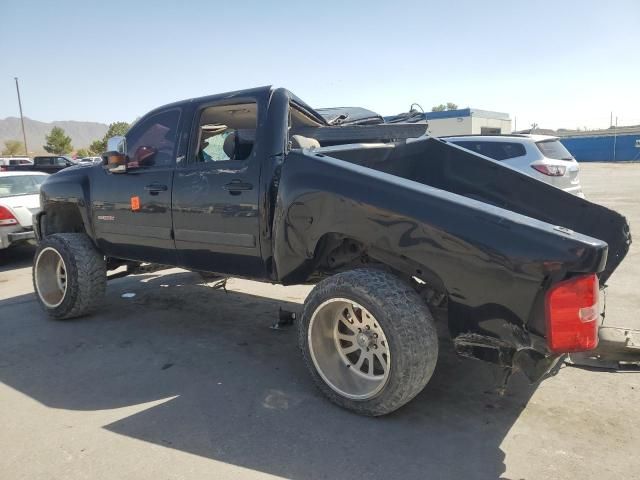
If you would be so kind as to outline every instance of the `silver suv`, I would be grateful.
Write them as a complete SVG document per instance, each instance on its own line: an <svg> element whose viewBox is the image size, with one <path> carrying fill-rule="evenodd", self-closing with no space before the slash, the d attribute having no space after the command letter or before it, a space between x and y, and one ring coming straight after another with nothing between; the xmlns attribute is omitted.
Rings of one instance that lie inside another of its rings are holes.
<svg viewBox="0 0 640 480"><path fill-rule="evenodd" d="M584 198L579 178L579 164L571 154L557 138L552 136L523 134L489 136L485 135L455 136L441 137L441 139L503 163L528 175L578 196Z"/></svg>

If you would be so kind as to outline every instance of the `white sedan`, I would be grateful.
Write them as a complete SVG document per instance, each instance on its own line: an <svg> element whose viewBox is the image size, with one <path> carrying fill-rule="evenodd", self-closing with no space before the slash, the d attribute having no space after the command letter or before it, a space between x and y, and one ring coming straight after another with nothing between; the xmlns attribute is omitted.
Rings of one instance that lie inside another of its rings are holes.
<svg viewBox="0 0 640 480"><path fill-rule="evenodd" d="M32 224L32 216L40 210L39 188L42 183L49 175L39 172L0 172L0 249L4 249L15 243L35 240Z"/></svg>

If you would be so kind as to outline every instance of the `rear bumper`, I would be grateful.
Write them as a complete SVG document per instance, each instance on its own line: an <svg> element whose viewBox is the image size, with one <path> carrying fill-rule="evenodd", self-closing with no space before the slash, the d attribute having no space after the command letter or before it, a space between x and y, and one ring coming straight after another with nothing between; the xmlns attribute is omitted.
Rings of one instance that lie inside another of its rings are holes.
<svg viewBox="0 0 640 480"><path fill-rule="evenodd" d="M35 241L35 234L33 230L26 230L21 227L3 227L0 230L0 249L8 248L12 244L25 241Z"/></svg>

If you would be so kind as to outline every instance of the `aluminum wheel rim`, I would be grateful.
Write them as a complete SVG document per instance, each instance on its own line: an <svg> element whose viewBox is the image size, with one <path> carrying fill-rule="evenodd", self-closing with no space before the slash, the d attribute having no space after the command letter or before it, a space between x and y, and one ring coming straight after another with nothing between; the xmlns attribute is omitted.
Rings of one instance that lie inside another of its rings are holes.
<svg viewBox="0 0 640 480"><path fill-rule="evenodd" d="M38 255L35 265L35 277L36 289L39 297L43 304L49 308L54 308L60 305L65 297L67 289L67 270L66 265L61 255L54 249L50 247L45 247Z"/></svg>
<svg viewBox="0 0 640 480"><path fill-rule="evenodd" d="M355 400L365 400L375 397L385 386L389 377L391 356L387 339L379 323L367 309L349 299L335 298L326 301L316 308L311 318L308 331L308 343L311 356L317 371L329 387L344 397Z"/></svg>

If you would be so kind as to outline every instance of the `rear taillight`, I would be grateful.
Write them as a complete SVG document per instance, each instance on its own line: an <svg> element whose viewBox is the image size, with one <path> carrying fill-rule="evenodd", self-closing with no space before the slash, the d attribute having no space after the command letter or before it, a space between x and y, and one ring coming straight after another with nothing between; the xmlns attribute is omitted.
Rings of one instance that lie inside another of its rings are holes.
<svg viewBox="0 0 640 480"><path fill-rule="evenodd" d="M4 165L0 165L0 172L7 171L8 171L8 167Z"/></svg>
<svg viewBox="0 0 640 480"><path fill-rule="evenodd" d="M557 284L546 294L547 339L550 350L559 353L563 353L592 350L598 345L598 326L599 310L598 305L599 283L596 274L591 274L570 279Z"/></svg>
<svg viewBox="0 0 640 480"><path fill-rule="evenodd" d="M17 220L10 210L3 206L0 206L0 226L9 226L18 224Z"/></svg>
<svg viewBox="0 0 640 480"><path fill-rule="evenodd" d="M549 165L543 164L531 164L532 168L541 173L548 176L561 176L565 175L566 171L566 167L562 166Z"/></svg>

